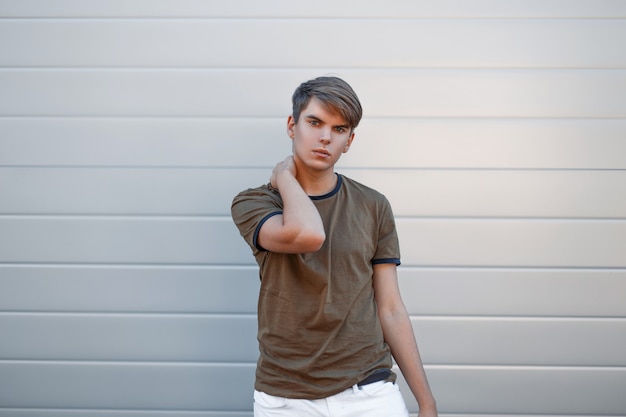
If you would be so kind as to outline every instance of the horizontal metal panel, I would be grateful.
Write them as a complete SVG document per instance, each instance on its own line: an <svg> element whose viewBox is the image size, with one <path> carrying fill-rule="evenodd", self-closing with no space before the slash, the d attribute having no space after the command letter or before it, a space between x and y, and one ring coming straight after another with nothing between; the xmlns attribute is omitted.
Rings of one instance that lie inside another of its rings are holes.
<svg viewBox="0 0 626 417"><path fill-rule="evenodd" d="M423 70L399 69L377 70L341 70L319 68L315 70L256 69L240 70L227 69L48 69L44 70L8 69L0 70L0 116L151 116L278 117L290 114L290 98L294 88L304 80L330 72L336 73L350 82L360 96L368 117L399 117L610 118L626 118L626 70L484 70Z"/></svg>
<svg viewBox="0 0 626 417"><path fill-rule="evenodd" d="M178 410L223 410L244 411L252 408L252 385L254 365L242 366L197 364L69 363L3 362L0 366L0 386L7 389L0 390L0 407L63 408L103 408L153 410L161 409ZM601 368L428 367L427 372L441 413L492 414L534 414L619 415L626 407L622 389L626 381L626 371L622 368L609 369ZM402 391L411 412L418 409L401 379Z"/></svg>
<svg viewBox="0 0 626 417"><path fill-rule="evenodd" d="M626 220L604 221L544 220L521 219L517 220L501 219L399 219L397 222L404 263L408 266L492 266L509 267L513 266L526 267L626 267L626 262Z"/></svg>
<svg viewBox="0 0 626 417"><path fill-rule="evenodd" d="M514 171L491 170L487 171L465 170L443 171L421 170L417 171L403 170L357 170L345 172L351 177L384 193L390 201L396 216L455 217L491 217L626 218L626 175L626 171Z"/></svg>
<svg viewBox="0 0 626 417"><path fill-rule="evenodd" d="M480 20L338 19L334 15L332 19L239 19L115 20L0 20L0 66L89 67L267 67L295 68L327 66L358 68L488 67L493 68L626 68L626 52L615 39L626 39L626 20L558 20L500 19ZM351 43L349 48L329 48L323 53L284 53L297 50L308 44L340 45L352 38L357 32L360 41ZM296 37L287 34L298 33Z"/></svg>
<svg viewBox="0 0 626 417"><path fill-rule="evenodd" d="M259 283L257 267L222 267L108 266L0 265L0 311L46 312L114 312L165 313L234 313L255 314ZM454 268L414 268L401 266L397 272L405 304L411 315L481 316L626 317L626 304L622 300L626 291L626 270L581 269L559 270Z"/></svg>
<svg viewBox="0 0 626 417"><path fill-rule="evenodd" d="M153 1L149 0L109 0L105 2L86 2L79 0L58 0L52 3L45 0L3 0L0 16L13 17L190 17L297 17L301 18L322 17L433 17L469 18L484 17L492 18L503 17L527 17L532 18L555 17L569 18L578 17L626 17L626 6L618 0L585 0L573 2L569 0L553 0L548 2L540 0L516 0L504 2L489 0L440 0L436 2L413 2L397 1L392 3L370 2L336 2L332 0L320 0L313 9L304 3L282 0L274 0L270 5L251 0L232 2L207 2L188 0Z"/></svg>
<svg viewBox="0 0 626 417"><path fill-rule="evenodd" d="M67 263L170 264L250 264L254 262L250 249L243 241L229 217L207 218L52 217L6 216L0 218L0 262ZM397 221L404 265L411 266L590 267L625 267L626 221L620 220L594 221L484 219L403 219Z"/></svg>
<svg viewBox="0 0 626 417"><path fill-rule="evenodd" d="M255 170L219 169L155 169L138 168L134 169L88 168L0 168L0 194L5 196L0 202L0 214L76 214L139 215L183 215L230 216L230 209L233 198L242 190L269 182L270 169Z"/></svg>
<svg viewBox="0 0 626 417"><path fill-rule="evenodd" d="M286 116L277 118L108 118L0 118L0 165L43 165L197 167L273 167L278 157L291 152L291 142L286 133ZM528 119L466 119L372 118L367 115L357 129L356 139L348 154L342 156L339 167L394 168L477 168L626 169L626 143L623 139L626 128L626 120Z"/></svg>
<svg viewBox="0 0 626 417"><path fill-rule="evenodd" d="M90 361L158 361L187 362L248 362L255 363L258 355L258 347L256 338L257 320L255 315L188 315L99 314L23 314L0 313L0 332L3 336L3 342L0 346L0 358L7 360L67 360Z"/></svg>
<svg viewBox="0 0 626 417"><path fill-rule="evenodd" d="M36 218L22 217L0 217L0 262L70 263L173 264L252 264L253 260L250 248L244 243L230 217L204 218L184 217L180 218L76 217L63 218L45 217Z"/></svg>
<svg viewBox="0 0 626 417"><path fill-rule="evenodd" d="M338 171L387 195L397 216L436 217L542 217L568 218L626 218L626 175L626 171L556 171L448 170L363 170L346 168ZM233 169L71 168L0 168L0 214L15 214L204 215L229 216L232 199L240 191L269 181L270 169Z"/></svg>
<svg viewBox="0 0 626 417"><path fill-rule="evenodd" d="M626 366L626 318L614 319L593 319L577 318L561 319L525 318L431 317L413 318L413 326L424 362L428 364L498 365L579 366Z"/></svg>
<svg viewBox="0 0 626 417"><path fill-rule="evenodd" d="M94 363L22 362L2 361L0 367L0 408L73 408L130 410L128 409L199 411L206 410L247 411L252 409L252 395L255 365L184 363Z"/></svg>
<svg viewBox="0 0 626 417"><path fill-rule="evenodd" d="M138 410L73 410L67 409L63 410L45 409L15 409L17 408L3 409L0 408L0 417L253 417L253 412L211 411L165 411L159 410L159 412ZM507 414L461 414L437 413L441 417L513 417L513 415ZM589 415L573 415L567 417L598 417ZM515 417L536 417L533 415L524 415L516 414ZM418 417L417 412L410 412L409 417Z"/></svg>
<svg viewBox="0 0 626 417"><path fill-rule="evenodd" d="M622 415L626 407L626 399L623 395L623 388L626 384L626 368L555 368L493 367L430 367L426 369L431 387L437 401L438 410L442 413L475 414L506 414L565 415L590 414L598 416L605 415ZM417 410L416 402L409 393L409 388L401 377L400 383L408 408L413 412Z"/></svg>
<svg viewBox="0 0 626 417"><path fill-rule="evenodd" d="M613 270L595 269L543 269L453 268L422 268L400 267L398 271L399 283L405 304L410 314L423 315L527 316L626 317L626 304L623 299L626 292L626 269Z"/></svg>
<svg viewBox="0 0 626 417"><path fill-rule="evenodd" d="M164 410L153 411L139 410L92 410L82 409L78 410L66 409L57 410L53 409L36 409L0 408L0 417L253 417L253 411L244 411L240 412L236 411L200 411ZM486 417L498 417L496 416L483 416Z"/></svg>
<svg viewBox="0 0 626 417"><path fill-rule="evenodd" d="M349 151L340 161L340 165L359 167L434 168L550 168L563 169L626 168L626 162L620 156L626 153L626 143L623 139L626 128L626 120L526 119L426 119L396 118L384 119L366 118L357 130L356 139Z"/></svg>
<svg viewBox="0 0 626 417"><path fill-rule="evenodd" d="M196 362L256 362L258 355L256 336L257 319L254 315L213 316L183 315L0 313L0 332L3 336L3 342L0 346L0 358L7 360L143 361ZM527 318L433 317L413 317L412 322L425 364L459 365L626 366L626 319L586 319L582 318L560 319Z"/></svg>
<svg viewBox="0 0 626 417"><path fill-rule="evenodd" d="M0 311L114 312L191 313L256 313L259 283L257 267L226 267L196 266L192 267L144 266L71 266L39 265L17 266L0 265Z"/></svg>

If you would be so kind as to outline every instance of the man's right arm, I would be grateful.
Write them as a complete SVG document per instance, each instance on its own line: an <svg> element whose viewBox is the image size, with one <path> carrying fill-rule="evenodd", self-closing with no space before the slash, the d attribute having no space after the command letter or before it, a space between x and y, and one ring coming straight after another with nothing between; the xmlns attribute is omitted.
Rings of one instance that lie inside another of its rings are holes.
<svg viewBox="0 0 626 417"><path fill-rule="evenodd" d="M281 253L307 253L319 251L325 240L324 226L318 211L308 195L304 191L296 179L296 168L291 156L276 165L272 174L271 183L279 192L283 201L283 214L273 216L263 223L258 235L258 244L266 250Z"/></svg>

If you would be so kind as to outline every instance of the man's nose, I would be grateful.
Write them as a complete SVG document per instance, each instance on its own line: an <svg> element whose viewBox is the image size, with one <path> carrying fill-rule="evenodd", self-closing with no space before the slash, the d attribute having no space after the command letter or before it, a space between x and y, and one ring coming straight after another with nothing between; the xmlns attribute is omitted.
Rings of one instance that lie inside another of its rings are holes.
<svg viewBox="0 0 626 417"><path fill-rule="evenodd" d="M320 141L324 143L330 143L331 139L331 129L329 128L325 128L321 129Z"/></svg>

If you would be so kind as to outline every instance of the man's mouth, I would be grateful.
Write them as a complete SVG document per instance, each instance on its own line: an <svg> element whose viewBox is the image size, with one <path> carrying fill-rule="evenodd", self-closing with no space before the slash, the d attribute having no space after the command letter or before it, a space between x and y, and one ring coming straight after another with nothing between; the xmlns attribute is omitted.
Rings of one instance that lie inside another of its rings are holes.
<svg viewBox="0 0 626 417"><path fill-rule="evenodd" d="M330 156L330 152L327 150L323 148L318 148L313 150L314 153L320 156L326 157Z"/></svg>

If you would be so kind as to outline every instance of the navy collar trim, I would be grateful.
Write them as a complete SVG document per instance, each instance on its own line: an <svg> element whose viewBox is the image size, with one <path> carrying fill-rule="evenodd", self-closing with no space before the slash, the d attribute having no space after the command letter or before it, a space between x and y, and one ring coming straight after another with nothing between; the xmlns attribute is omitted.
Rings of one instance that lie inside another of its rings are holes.
<svg viewBox="0 0 626 417"><path fill-rule="evenodd" d="M323 195L317 196L309 196L311 200L321 200L329 198L333 196L338 193L341 188L342 182L343 180L341 175L337 173L334 174L337 176L337 183L334 189L332 190L328 193Z"/></svg>

